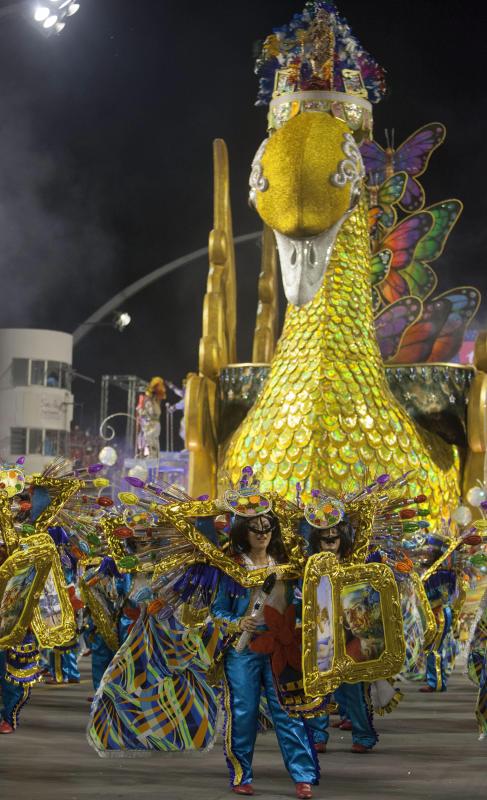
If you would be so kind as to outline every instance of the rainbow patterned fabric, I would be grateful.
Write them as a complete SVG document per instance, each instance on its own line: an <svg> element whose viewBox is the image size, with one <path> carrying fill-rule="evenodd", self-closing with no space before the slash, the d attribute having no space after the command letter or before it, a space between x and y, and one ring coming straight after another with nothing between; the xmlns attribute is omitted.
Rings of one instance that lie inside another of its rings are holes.
<svg viewBox="0 0 487 800"><path fill-rule="evenodd" d="M222 637L218 629L210 626L200 635L185 628L172 617L163 621L146 614L141 616L106 671L93 701L87 739L101 756L145 754L149 751L172 751L205 750L212 746L216 737L219 705L217 695L207 682L205 675L222 643Z"/></svg>

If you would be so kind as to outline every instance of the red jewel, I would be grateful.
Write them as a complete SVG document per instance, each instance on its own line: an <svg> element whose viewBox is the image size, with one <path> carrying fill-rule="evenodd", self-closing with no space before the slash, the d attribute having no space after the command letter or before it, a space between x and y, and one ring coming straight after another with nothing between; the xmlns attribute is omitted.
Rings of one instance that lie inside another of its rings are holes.
<svg viewBox="0 0 487 800"><path fill-rule="evenodd" d="M121 526L113 530L113 532L116 537L120 539L129 538L133 537L134 533L132 529L126 526Z"/></svg>
<svg viewBox="0 0 487 800"><path fill-rule="evenodd" d="M415 517L416 515L416 511L412 509L404 509L399 512L400 519L410 519Z"/></svg>
<svg viewBox="0 0 487 800"><path fill-rule="evenodd" d="M106 496L102 496L97 499L97 504L103 507L110 507L114 505L113 500L110 498Z"/></svg>
<svg viewBox="0 0 487 800"><path fill-rule="evenodd" d="M473 546L479 545L482 541L482 539L478 534L472 533L463 539L463 542L468 545Z"/></svg>

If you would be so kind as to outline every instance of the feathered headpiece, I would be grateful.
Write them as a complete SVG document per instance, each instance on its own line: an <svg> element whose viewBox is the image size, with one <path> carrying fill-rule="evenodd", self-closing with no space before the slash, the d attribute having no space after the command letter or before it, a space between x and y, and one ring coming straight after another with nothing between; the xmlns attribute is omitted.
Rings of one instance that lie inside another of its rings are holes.
<svg viewBox="0 0 487 800"><path fill-rule="evenodd" d="M290 23L274 29L265 41L255 68L260 82L256 105L270 105L269 129L278 128L288 119L303 111L325 111L347 122L354 131L370 132L372 123L371 104L379 102L386 92L384 71L363 47L353 34L347 21L338 12L334 2L327 0L308 0L302 13L294 15Z"/></svg>

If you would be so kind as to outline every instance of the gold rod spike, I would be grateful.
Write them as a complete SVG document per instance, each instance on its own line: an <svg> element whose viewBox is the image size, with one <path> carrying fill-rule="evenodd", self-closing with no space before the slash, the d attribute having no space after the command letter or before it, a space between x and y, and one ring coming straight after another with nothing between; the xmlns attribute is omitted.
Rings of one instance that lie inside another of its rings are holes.
<svg viewBox="0 0 487 800"><path fill-rule="evenodd" d="M274 354L278 335L278 261L276 247L273 232L268 226L264 225L262 241L262 250L261 269L258 286L258 302L253 344L253 352L252 357L253 363L270 363Z"/></svg>

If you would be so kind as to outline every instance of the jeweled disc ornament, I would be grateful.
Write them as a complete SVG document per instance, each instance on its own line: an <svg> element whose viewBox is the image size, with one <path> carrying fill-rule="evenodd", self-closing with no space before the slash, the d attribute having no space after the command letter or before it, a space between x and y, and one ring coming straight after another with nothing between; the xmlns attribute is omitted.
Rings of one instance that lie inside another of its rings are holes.
<svg viewBox="0 0 487 800"><path fill-rule="evenodd" d="M324 495L317 491L312 491L312 500L304 507L304 515L306 520L312 527L324 530L336 526L342 520L345 514L345 509L344 505L338 498L328 495Z"/></svg>
<svg viewBox="0 0 487 800"><path fill-rule="evenodd" d="M247 466L243 468L241 477L237 486L224 492L224 502L226 506L233 514L246 517L252 517L264 514L270 512L272 508L270 500L265 495L260 492L260 483L255 477L251 467Z"/></svg>

